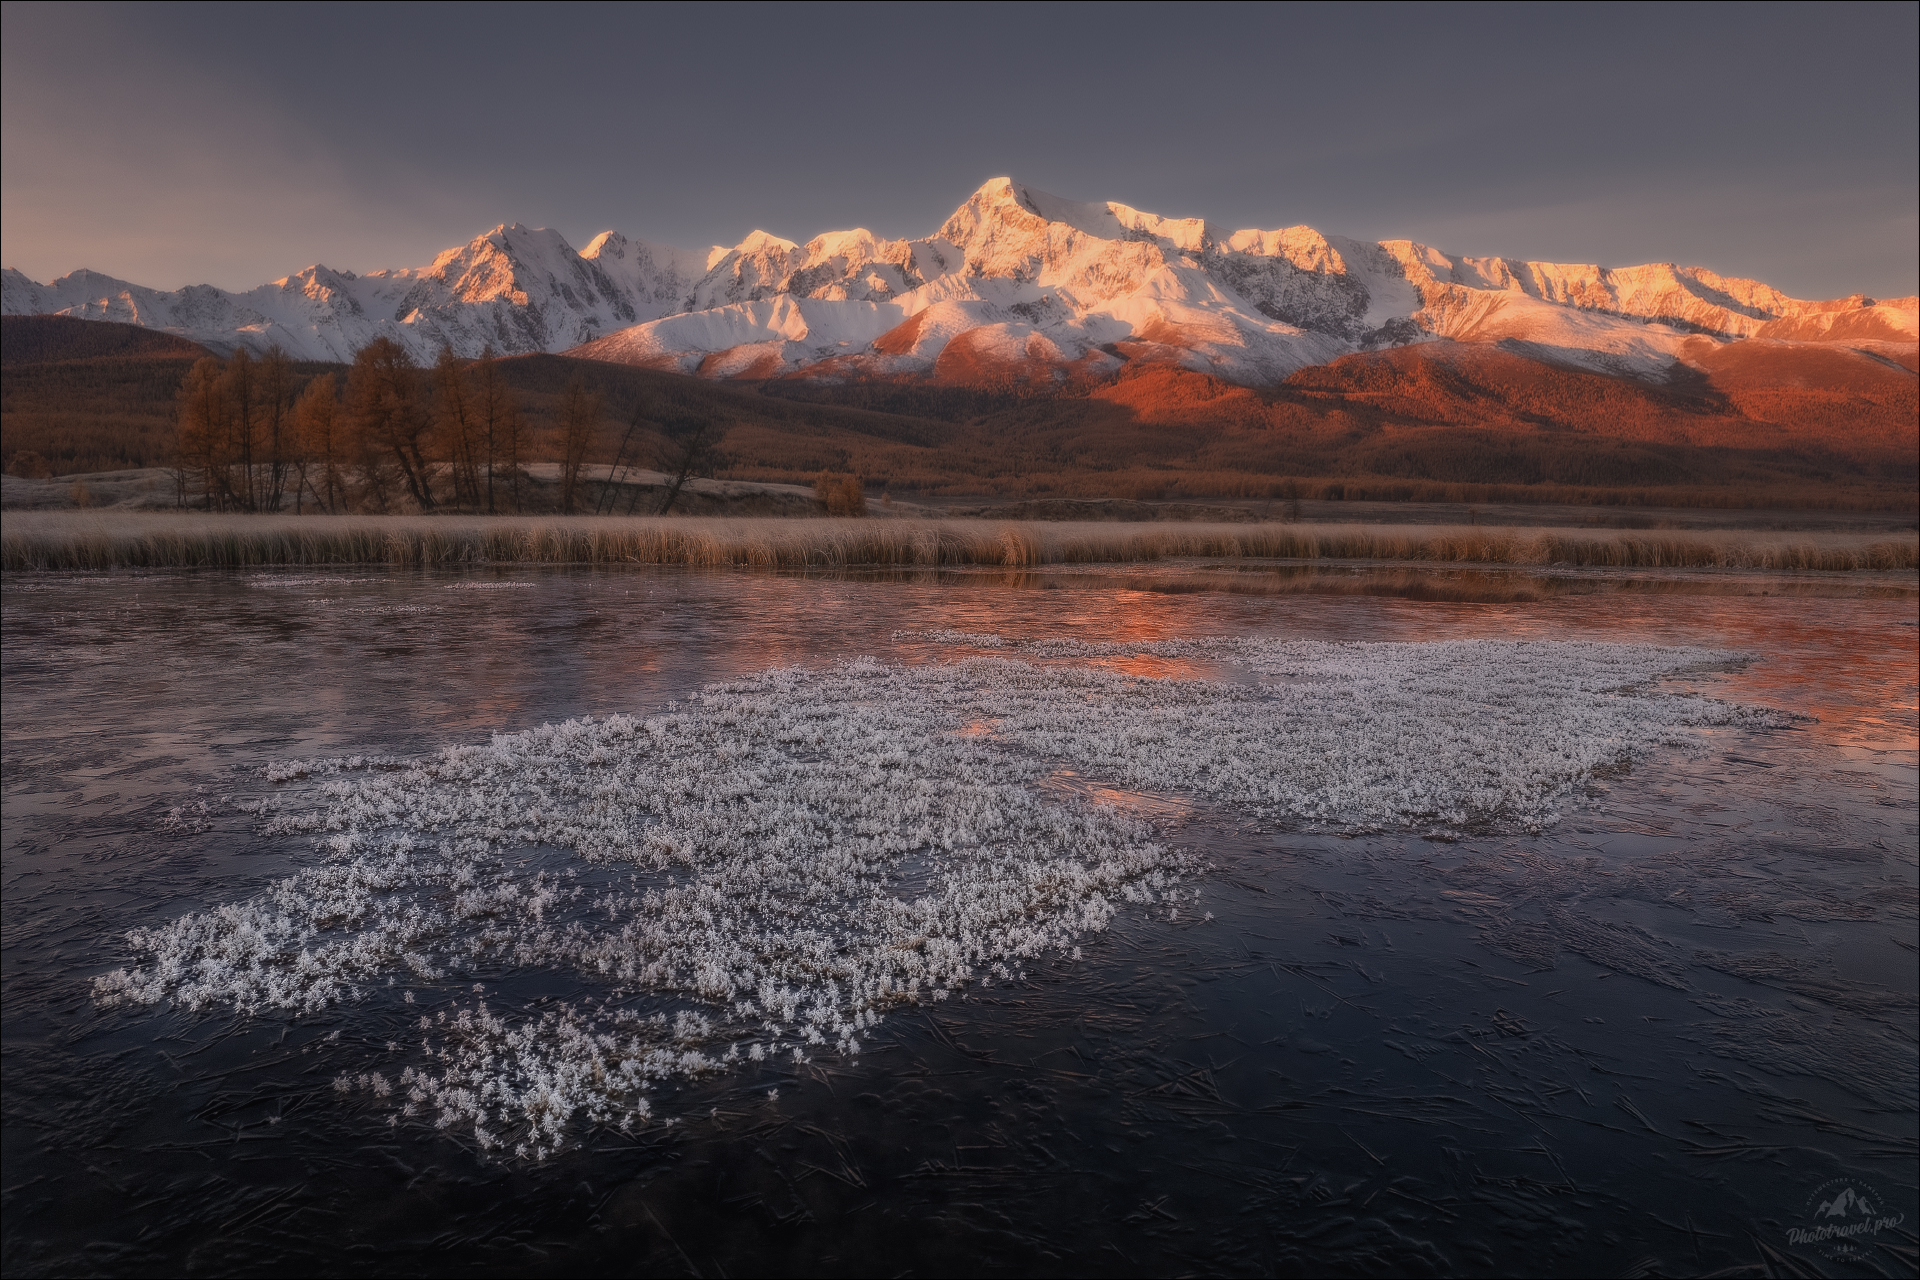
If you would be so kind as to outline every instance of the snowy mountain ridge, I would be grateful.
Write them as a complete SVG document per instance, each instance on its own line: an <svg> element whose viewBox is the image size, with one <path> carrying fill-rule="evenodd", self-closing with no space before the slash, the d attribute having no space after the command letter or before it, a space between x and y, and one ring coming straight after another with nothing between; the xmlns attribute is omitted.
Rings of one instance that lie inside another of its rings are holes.
<svg viewBox="0 0 1920 1280"><path fill-rule="evenodd" d="M1166 361L1256 386L1354 351L1435 339L1498 344L1559 364L1642 377L1664 377L1692 350L1747 339L1914 344L1915 299L1799 301L1763 283L1665 263L1620 269L1453 255L1409 240L1363 242L1302 227L1224 232L1201 219L1170 219L1115 203L1073 203L1001 177L981 186L927 239L893 241L860 229L823 234L802 245L760 231L703 255L604 232L578 253L555 231L503 225L417 269L355 274L317 266L241 294L198 285L167 293L82 270L43 286L8 268L0 282L0 312L52 313L146 325L219 347L279 345L298 359L344 360L373 337L391 336L428 361L446 344L458 354L557 352L715 377L924 378L963 382L1103 380L1131 361Z"/></svg>
<svg viewBox="0 0 1920 1280"><path fill-rule="evenodd" d="M431 360L443 344L463 355L478 355L488 344L503 355L566 349L635 323L676 312L706 269L699 255L605 232L576 253L555 230L499 226L464 246L442 252L428 268L356 274L316 265L272 283L237 294L201 284L176 291L153 290L83 269L43 286L8 268L0 282L0 313L57 314L153 327L220 348L245 345L259 352L276 343L298 360L345 361L374 337L395 337L420 358Z"/></svg>

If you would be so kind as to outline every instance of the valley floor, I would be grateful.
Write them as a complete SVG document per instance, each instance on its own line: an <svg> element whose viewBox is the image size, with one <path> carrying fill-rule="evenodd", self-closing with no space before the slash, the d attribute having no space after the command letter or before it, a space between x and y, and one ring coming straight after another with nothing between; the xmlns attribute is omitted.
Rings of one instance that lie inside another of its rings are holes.
<svg viewBox="0 0 1920 1280"><path fill-rule="evenodd" d="M1912 532L1918 522L1914 509L1861 510L1606 506L1560 504L1355 501L1265 499L1147 500L1128 498L1011 498L989 494L946 496L910 494L869 498L869 517L1009 520L1043 522L1181 522L1465 526L1645 530L1747 530L1873 533ZM191 515L195 500L178 492L173 472L164 468L139 468L36 479L0 474L0 511L173 512ZM816 517L825 513L808 486L749 480L691 479L675 502L676 515ZM608 515L633 516L657 512L670 478L659 472L624 467L607 479L607 469L596 466L583 479L585 507L604 507ZM527 508L538 515L559 513L559 464L530 465ZM438 518L469 517L469 512L442 512Z"/></svg>

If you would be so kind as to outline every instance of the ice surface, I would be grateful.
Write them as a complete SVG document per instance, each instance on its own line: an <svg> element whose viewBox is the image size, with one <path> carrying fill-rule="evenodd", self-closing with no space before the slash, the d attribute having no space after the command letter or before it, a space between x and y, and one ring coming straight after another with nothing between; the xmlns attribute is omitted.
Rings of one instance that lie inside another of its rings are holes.
<svg viewBox="0 0 1920 1280"><path fill-rule="evenodd" d="M1536 829L1556 819L1558 807L1601 770L1627 762L1656 744L1686 745L1714 725L1777 723L1779 717L1706 699L1655 692L1645 686L1659 676L1743 662L1746 655L1725 651L1606 644L1473 641L1394 644L1287 642L1222 638L1094 644L1077 640L1010 641L1000 636L936 630L921 637L938 643L1013 650L1045 659L1147 656L1198 660L1239 667L1263 679L1251 685L1052 672L1054 679L1092 681L1105 705L1097 723L1087 723L1083 701L1015 693L1020 710L1000 731L1030 747L1084 762L1085 768L1135 787L1186 789L1259 815L1356 830L1432 825L1486 829Z"/></svg>
<svg viewBox="0 0 1920 1280"><path fill-rule="evenodd" d="M96 980L102 1001L310 1013L394 984L407 989L511 969L569 974L605 994L539 1013L491 1006L483 996L421 1021L422 1059L395 1083L371 1072L337 1082L471 1131L482 1147L542 1158L563 1144L575 1120L626 1127L651 1117L648 1087L670 1078L828 1051L851 1057L887 1009L1014 977L1043 954L1080 955L1079 942L1124 909L1177 912L1192 865L1127 796L1172 791L1227 814L1336 830L1537 830L1599 772L1723 725L1776 722L1771 714L1649 688L1656 677L1739 660L1726 652L1587 643L1337 644L1208 639L1108 645L937 632L925 638L1016 653L915 667L857 659L822 670L780 669L712 686L655 716L570 720L413 760L353 758L275 764L267 778L289 785L266 829L315 837L321 860L259 895L128 935L141 963ZM1243 668L1249 681L1143 678L1088 661L1143 652ZM1045 785L1062 766L1097 784L1083 791ZM1561 933L1558 945L1578 950L1628 942ZM1511 950L1548 944L1515 934Z"/></svg>

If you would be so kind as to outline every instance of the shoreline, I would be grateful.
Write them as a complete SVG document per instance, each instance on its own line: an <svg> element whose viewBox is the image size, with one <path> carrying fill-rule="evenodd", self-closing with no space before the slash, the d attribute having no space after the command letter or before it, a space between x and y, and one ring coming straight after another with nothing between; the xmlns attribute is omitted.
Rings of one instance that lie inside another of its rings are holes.
<svg viewBox="0 0 1920 1280"><path fill-rule="evenodd" d="M377 565L412 567L528 564L673 565L770 569L973 566L1029 569L1065 565L1128 565L1183 559L1313 562L1393 562L1455 567L1703 569L1835 572L1902 571L1920 568L1920 535L1913 532L1783 532L1756 530L1637 530L1475 525L1240 523L1147 523L894 519L670 517L208 515L204 513L14 511L0 523L0 567L9 572Z"/></svg>

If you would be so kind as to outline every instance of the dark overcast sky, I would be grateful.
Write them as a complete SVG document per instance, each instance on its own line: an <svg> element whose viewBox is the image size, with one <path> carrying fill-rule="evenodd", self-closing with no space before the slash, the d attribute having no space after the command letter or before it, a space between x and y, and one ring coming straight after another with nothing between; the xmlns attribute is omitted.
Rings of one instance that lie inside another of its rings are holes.
<svg viewBox="0 0 1920 1280"><path fill-rule="evenodd" d="M316 261L356 270L415 265L501 221L558 227L576 247L606 227L688 248L734 241L756 226L796 240L856 225L890 236L927 235L981 181L1002 173L1071 199L1116 200L1169 216L1202 216L1225 228L1298 225L1367 238L1410 237L1458 252L1621 265L1668 259L1766 280L1800 297L1913 294L1920 274L1920 8L1915 5L853 5L43 5L4 5L0 258L41 280L84 266L164 288L197 281L247 288Z"/></svg>

